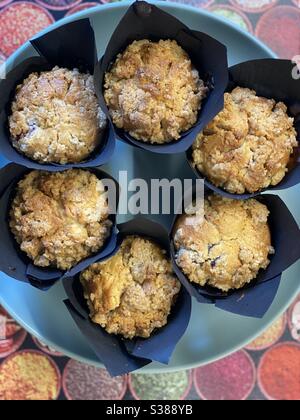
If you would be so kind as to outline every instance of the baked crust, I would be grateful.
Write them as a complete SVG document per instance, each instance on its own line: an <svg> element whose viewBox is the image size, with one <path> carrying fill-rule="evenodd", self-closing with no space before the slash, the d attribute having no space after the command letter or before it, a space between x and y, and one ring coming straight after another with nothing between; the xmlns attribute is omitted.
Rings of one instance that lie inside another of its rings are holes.
<svg viewBox="0 0 300 420"><path fill-rule="evenodd" d="M56 173L33 171L24 177L18 184L10 212L10 228L21 248L33 262L36 266L47 267L54 267L64 270L69 269L83 259L99 251L110 233L112 222L108 219L109 211L107 197L102 181L93 174L87 171L76 169Z"/></svg>
<svg viewBox="0 0 300 420"><path fill-rule="evenodd" d="M105 261L92 265L81 274L81 281L90 311L90 316L93 322L101 325L109 334L118 334L130 339L137 337L148 338L156 328L160 328L167 324L167 319L180 289L180 284L172 270L171 264L165 253L160 247L150 240L135 236L130 236L125 239L116 255Z"/></svg>
<svg viewBox="0 0 300 420"><path fill-rule="evenodd" d="M184 215L179 218L174 233L174 243L176 250L176 262L191 282L204 286L212 286L226 292L232 289L237 289L241 288L256 278L260 269L266 269L270 262L268 256L274 252L271 243L271 236L268 221L269 211L265 205L253 199L244 201L227 199L211 194L204 202L204 215Z"/></svg>
<svg viewBox="0 0 300 420"><path fill-rule="evenodd" d="M80 162L88 158L99 144L100 132L106 127L106 117L100 109L95 92L92 75L82 74L77 69L71 70L55 67L50 71L30 74L17 88L15 97L12 106L12 112L9 118L9 127L13 145L17 150L33 160L43 163L56 163L63 164Z"/></svg>
<svg viewBox="0 0 300 420"><path fill-rule="evenodd" d="M297 145L296 136L296 131L293 125L294 120L287 115L287 107L283 103L257 96L255 91L248 89L237 87L230 93L225 93L225 105L223 111L217 115L213 121L198 136L193 146L192 160L196 168L214 184L225 189L229 192L242 194L246 192L253 193L270 186L275 186L282 181L288 169L289 162L294 149Z"/></svg>
<svg viewBox="0 0 300 420"><path fill-rule="evenodd" d="M179 139L181 134L189 129L196 123L202 100L206 97L207 90L197 71L193 66L186 52L173 40L161 40L157 42L152 42L148 40L142 40L131 43L123 53L119 54L110 71L105 74L104 97L114 124L119 128L123 129L136 139L145 142L163 144Z"/></svg>

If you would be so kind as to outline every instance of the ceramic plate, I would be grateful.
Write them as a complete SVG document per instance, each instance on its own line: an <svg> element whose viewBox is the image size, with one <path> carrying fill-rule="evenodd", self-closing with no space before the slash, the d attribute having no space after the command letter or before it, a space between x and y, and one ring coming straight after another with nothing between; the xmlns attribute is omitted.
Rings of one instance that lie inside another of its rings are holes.
<svg viewBox="0 0 300 420"><path fill-rule="evenodd" d="M169 367L154 363L144 368L146 372L157 372L186 369L209 363L223 357L247 344L265 329L278 316L287 308L300 290L299 280L300 276L300 261L284 274L278 294L272 306L263 319L259 320L233 315L217 309L210 305L200 305L194 302L191 324L186 333L177 347ZM102 366L74 324L63 303L65 295L62 287L59 283L49 292L45 293L0 274L0 302L24 328L50 346L71 357L90 364ZM256 39L229 22L202 10L183 5L161 2L156 2L158 6L177 17L193 29L206 32L224 43L228 48L230 65L243 61L257 58L274 57L273 53ZM168 157L151 154L119 143L113 161L103 169L110 171L113 176L118 176L118 170L129 170L128 179L137 176L148 179L169 177L190 176L189 168L185 163L182 155ZM87 10L62 20L51 27L53 28L79 18L90 17L94 26L100 55L101 55L115 27L130 3L123 2L101 6ZM299 199L300 193L300 185L280 194L287 204L299 223L300 219ZM8 60L9 69L27 57L34 54L32 47L27 43ZM2 165L6 163L4 159L0 159Z"/></svg>

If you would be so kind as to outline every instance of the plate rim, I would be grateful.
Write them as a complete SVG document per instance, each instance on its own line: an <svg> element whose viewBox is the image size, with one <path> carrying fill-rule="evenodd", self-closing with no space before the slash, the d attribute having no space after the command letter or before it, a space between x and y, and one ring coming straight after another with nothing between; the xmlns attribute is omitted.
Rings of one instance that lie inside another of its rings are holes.
<svg viewBox="0 0 300 420"><path fill-rule="evenodd" d="M149 2L165 9L173 9L188 11L204 16L220 24L225 27L229 27L256 45L265 52L267 58L277 58L277 55L267 46L252 34L244 30L236 24L230 21L212 13L207 10L184 4L168 1L163 1L151 1ZM5 303L0 295L0 303L4 308L26 331L47 345L55 349L66 356L87 364L103 368L105 366L100 362L94 362L71 351L67 351L56 343L53 343L50 339L46 339L38 332L20 318L10 306ZM69 16L67 16L52 24L34 36L39 36L47 33L58 27L62 26L68 23L82 18L91 17L104 10L117 9L122 10L131 5L134 1L126 1L116 3L100 4L94 7L86 9ZM140 370L141 373L153 373L172 372L180 370L187 370L203 366L219 360L239 350L249 344L249 338L226 351L220 353L218 357L212 356L211 358L207 357L202 362L192 363L186 363L179 367L161 366L156 368L149 366ZM10 56L5 62L6 66L10 68L22 53L25 52L30 45L28 40ZM278 314L284 313L296 298L300 290L300 284L299 287L286 304L280 306ZM274 319L266 323L263 327L259 328L250 340L251 341L257 337L271 325L274 321ZM193 299L193 305L197 304Z"/></svg>

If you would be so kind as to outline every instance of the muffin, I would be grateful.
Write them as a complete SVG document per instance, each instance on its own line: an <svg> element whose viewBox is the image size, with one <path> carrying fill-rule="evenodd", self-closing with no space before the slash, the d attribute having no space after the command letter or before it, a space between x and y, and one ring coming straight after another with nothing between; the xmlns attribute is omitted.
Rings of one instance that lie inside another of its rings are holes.
<svg viewBox="0 0 300 420"><path fill-rule="evenodd" d="M281 182L288 170L288 166L294 149L297 145L296 136L296 131L293 125L294 120L288 116L286 104L257 96L255 91L237 86L231 93L225 93L225 105L223 111L217 115L213 121L198 136L193 146L192 161L196 168L215 185L222 188L231 193L253 193L270 186L275 186Z"/></svg>
<svg viewBox="0 0 300 420"><path fill-rule="evenodd" d="M90 312L90 316L93 322L100 325L110 334L119 334L128 339L139 337L148 338L155 329L160 328L167 324L168 316L180 290L180 284L172 270L171 263L166 254L158 245L147 239L136 236L129 236L124 239L120 248L116 254L106 261L94 264L82 273L80 278L84 291L84 295L87 300Z"/></svg>
<svg viewBox="0 0 300 420"><path fill-rule="evenodd" d="M11 114L9 118L9 128L13 146L20 152L33 160L43 163L55 163L60 164L77 163L87 159L100 143L100 135L106 125L106 117L100 109L95 92L92 75L82 74L77 69L71 70L64 68L55 67L50 71L30 74L16 89L15 97L12 103Z"/></svg>
<svg viewBox="0 0 300 420"><path fill-rule="evenodd" d="M26 175L18 184L10 211L10 228L22 251L26 253L36 266L45 267L53 267L63 270L68 270L82 260L99 251L110 234L112 223L109 219L108 199L102 181L88 171L74 169L58 173L51 173L40 171L33 171Z"/></svg>
<svg viewBox="0 0 300 420"><path fill-rule="evenodd" d="M109 72L105 73L104 97L112 119L117 128L123 129L136 139L143 142L163 144L178 140L182 134L189 129L196 123L201 104L207 93L207 89L204 85L186 52L173 40L162 40L155 42L148 40L142 40L131 43L123 53L118 55L116 60Z"/></svg>
<svg viewBox="0 0 300 420"><path fill-rule="evenodd" d="M204 202L204 217L197 214L180 216L174 230L174 243L176 251L176 262L190 281L201 286L211 286L226 292L232 289L240 289L257 277L259 270L267 268L270 262L268 256L275 252L271 245L271 236L268 221L269 212L266 206L254 199L244 201L227 199L211 194Z"/></svg>

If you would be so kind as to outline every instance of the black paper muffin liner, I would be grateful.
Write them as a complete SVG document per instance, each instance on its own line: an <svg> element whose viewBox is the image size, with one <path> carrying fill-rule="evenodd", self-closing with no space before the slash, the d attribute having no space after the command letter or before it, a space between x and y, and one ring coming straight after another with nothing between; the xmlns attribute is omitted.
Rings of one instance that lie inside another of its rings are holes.
<svg viewBox="0 0 300 420"><path fill-rule="evenodd" d="M187 291L182 287L177 300L168 319L167 325L153 333L151 337L147 339L138 338L131 340L127 340L119 336L109 334L102 328L94 323L90 320L88 307L83 295L83 289L79 280L79 275L72 278L65 278L63 282L68 299L65 303L70 313L82 334L83 334L99 359L105 366L112 376L116 376L128 373L139 369L153 361L168 364L172 354L177 344L187 329L190 320L191 312L191 298ZM131 221L118 225L118 243L113 253L108 258L117 252L125 236L137 234L153 240L169 252L170 248L169 235L163 226L149 219L139 216Z"/></svg>
<svg viewBox="0 0 300 420"><path fill-rule="evenodd" d="M245 199L257 196L266 191L281 190L292 187L300 183L300 161L299 157L300 145L300 85L299 81L292 77L295 64L289 60L271 59L258 59L260 60L247 61L229 68L229 83L227 89L228 93L238 86L255 90L259 96L284 102L288 108L288 114L296 119L294 125L297 132L297 139L299 146L295 151L292 157L289 169L283 180L277 186L270 186L254 193L236 194L231 193L222 188L216 186L194 166L192 159L192 146L186 153L187 159L192 169L197 176L204 179L205 185L211 190L218 194L228 198L239 199Z"/></svg>
<svg viewBox="0 0 300 420"><path fill-rule="evenodd" d="M225 46L213 38L201 32L191 30L176 18L155 6L144 1L137 1L131 5L113 33L104 55L95 70L95 85L99 92L99 99L101 107L107 117L111 120L103 95L103 86L105 73L110 69L118 54L124 51L129 44L136 40L149 39L156 42L162 39L169 39L176 40L189 55L201 78L209 89L208 97L202 102L202 106L195 124L192 128L182 134L179 140L164 144L151 144L136 140L123 130L119 129L112 124L116 138L134 146L156 153L167 154L181 153L186 151L194 141L197 134L220 112L224 105L223 95L228 82L227 50Z"/></svg>
<svg viewBox="0 0 300 420"><path fill-rule="evenodd" d="M83 270L96 261L100 261L105 258L115 249L117 242L116 215L113 214L109 216L113 223L110 234L101 250L97 253L83 260L68 271L35 266L26 254L22 252L11 231L9 225L9 212L12 201L15 195L15 190L18 183L30 170L15 164L9 164L0 171L0 229L1 233L0 238L0 271L17 280L28 283L42 290L47 290L57 282L65 277L73 276ZM115 183L117 192L116 203L118 203L119 195L119 186L116 180L106 173L98 169L93 168L88 171L93 173L100 179L110 179Z"/></svg>
<svg viewBox="0 0 300 420"><path fill-rule="evenodd" d="M65 67L71 70L75 68L82 72L88 72L93 76L95 64L97 61L97 52L94 32L89 19L83 19L65 25L55 29L39 37L34 38L30 42L39 55L28 58L18 65L7 74L5 79L0 81L0 151L8 160L31 169L37 169L49 171L59 171L71 168L81 168L101 166L109 161L114 151L115 145L115 138L109 119L105 129L100 133L99 140L99 145L86 160L78 163L61 164L51 163L40 163L31 159L17 151L13 146L10 137L8 122L8 117L11 112L11 104L14 98L16 87L27 77L33 72L38 72L51 70L55 66Z"/></svg>
<svg viewBox="0 0 300 420"><path fill-rule="evenodd" d="M288 208L278 195L264 194L255 198L256 200L266 205L270 212L268 223L270 227L272 245L275 249L275 254L269 256L270 260L270 264L266 270L260 270L258 277L248 285L240 289L231 291L227 293L215 288L208 286L201 286L189 281L188 277L183 273L181 269L176 263L176 251L173 239L174 228L178 217L175 218L172 228L170 240L171 242L171 255L174 271L191 296L195 297L199 303L213 304L217 307L226 311L240 315L256 318L262 318L268 310L275 299L283 272L300 259L300 231L297 223ZM193 200L194 196L190 199Z"/></svg>

